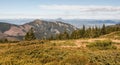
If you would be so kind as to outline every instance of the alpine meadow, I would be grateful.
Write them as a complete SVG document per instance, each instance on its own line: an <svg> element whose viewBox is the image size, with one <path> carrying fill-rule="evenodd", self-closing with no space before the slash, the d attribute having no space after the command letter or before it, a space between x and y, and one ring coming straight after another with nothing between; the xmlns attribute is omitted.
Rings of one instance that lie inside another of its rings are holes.
<svg viewBox="0 0 120 65"><path fill-rule="evenodd" d="M120 1L118 0L0 0L0 65L120 65Z"/></svg>

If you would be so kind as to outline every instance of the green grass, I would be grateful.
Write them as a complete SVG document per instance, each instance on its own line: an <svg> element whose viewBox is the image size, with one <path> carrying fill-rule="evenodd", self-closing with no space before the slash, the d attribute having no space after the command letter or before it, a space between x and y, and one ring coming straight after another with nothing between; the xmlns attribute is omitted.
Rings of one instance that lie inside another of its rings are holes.
<svg viewBox="0 0 120 65"><path fill-rule="evenodd" d="M83 48L63 48L60 46L66 45L75 46L75 40L67 40L59 41L61 40L53 41L42 41L36 40L34 41L25 41L19 42L15 44L14 42L14 44L12 43L0 44L0 65L120 65L120 49L113 50L109 49L111 50L96 50L98 51L94 50L94 51L86 47L85 49Z"/></svg>
<svg viewBox="0 0 120 65"><path fill-rule="evenodd" d="M116 31L118 32L112 32L112 33L101 36L101 38L105 38L116 39L120 40L120 31Z"/></svg>
<svg viewBox="0 0 120 65"><path fill-rule="evenodd" d="M101 41L97 40L97 41L90 43L86 46L89 48L102 50L106 50L111 49L112 50L113 49L117 49L117 47L113 45L113 42L109 40L105 40Z"/></svg>

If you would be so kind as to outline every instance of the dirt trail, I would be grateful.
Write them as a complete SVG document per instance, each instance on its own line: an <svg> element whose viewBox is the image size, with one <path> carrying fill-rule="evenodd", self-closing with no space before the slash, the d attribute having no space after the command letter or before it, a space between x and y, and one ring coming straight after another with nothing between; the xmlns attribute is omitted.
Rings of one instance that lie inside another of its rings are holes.
<svg viewBox="0 0 120 65"><path fill-rule="evenodd" d="M85 48L86 47L86 43L84 43L88 41L86 40L75 40L74 44L77 46L63 46L61 47L68 48Z"/></svg>
<svg viewBox="0 0 120 65"><path fill-rule="evenodd" d="M120 43L120 40L112 40L112 42L119 43Z"/></svg>
<svg viewBox="0 0 120 65"><path fill-rule="evenodd" d="M76 40L75 44L76 44L77 47L84 47L82 48L86 47L86 42L85 44L86 40Z"/></svg>
<svg viewBox="0 0 120 65"><path fill-rule="evenodd" d="M114 45L118 48L120 48L120 40L112 40L112 42L119 43Z"/></svg>
<svg viewBox="0 0 120 65"><path fill-rule="evenodd" d="M89 40L85 39L87 40L76 40L76 42L75 43L77 47L81 47L85 48L87 44L86 43L94 42L96 40L106 40L104 39L87 39Z"/></svg>

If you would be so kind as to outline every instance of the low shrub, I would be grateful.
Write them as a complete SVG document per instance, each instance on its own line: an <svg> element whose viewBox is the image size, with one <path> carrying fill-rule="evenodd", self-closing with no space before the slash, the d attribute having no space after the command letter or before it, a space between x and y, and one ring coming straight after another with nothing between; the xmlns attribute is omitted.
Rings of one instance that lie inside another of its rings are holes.
<svg viewBox="0 0 120 65"><path fill-rule="evenodd" d="M116 49L117 49L117 47L113 45L113 42L109 40L104 40L102 41L96 41L92 43L91 43L88 45L86 46L89 48L93 48L96 49L94 48L101 50Z"/></svg>
<svg viewBox="0 0 120 65"><path fill-rule="evenodd" d="M65 58L61 63L60 65L86 65L88 62L88 58L86 56L74 55L69 55L66 57Z"/></svg>
<svg viewBox="0 0 120 65"><path fill-rule="evenodd" d="M8 40L6 39L0 39L0 43L8 43Z"/></svg>

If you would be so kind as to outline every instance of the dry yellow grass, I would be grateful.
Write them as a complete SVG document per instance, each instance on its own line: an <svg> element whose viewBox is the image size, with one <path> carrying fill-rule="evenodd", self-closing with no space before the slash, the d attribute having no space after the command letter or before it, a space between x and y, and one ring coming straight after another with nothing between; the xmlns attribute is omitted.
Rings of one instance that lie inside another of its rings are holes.
<svg viewBox="0 0 120 65"><path fill-rule="evenodd" d="M16 43L0 43L0 65L57 65L68 65L66 64L73 65L94 65L99 64L103 65L108 64L112 64L119 65L120 63L120 59L119 61L120 55L120 50L119 48L115 50L92 50L87 48L86 45L97 40L105 40L105 38L100 38L96 39L86 39L70 40L62 40L44 41L37 40L33 41L23 41ZM116 42L120 42L116 40L114 40L111 41ZM75 58L78 57L80 58ZM117 45L116 43L115 45Z"/></svg>

